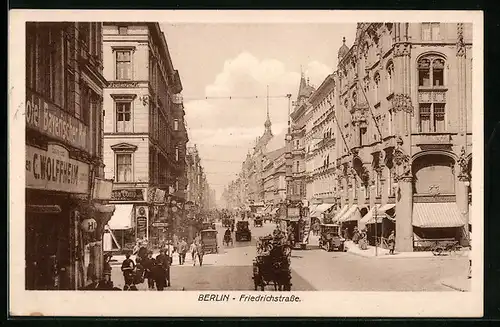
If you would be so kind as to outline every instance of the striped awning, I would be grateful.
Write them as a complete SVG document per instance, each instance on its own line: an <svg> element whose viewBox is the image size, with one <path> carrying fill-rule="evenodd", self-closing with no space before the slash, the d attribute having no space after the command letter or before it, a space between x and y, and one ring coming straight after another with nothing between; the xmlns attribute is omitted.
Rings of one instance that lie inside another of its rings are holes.
<svg viewBox="0 0 500 327"><path fill-rule="evenodd" d="M319 218L323 212L324 212L330 209L335 204L323 203L325 204L321 204L316 207L313 214L310 215L310 217L312 217Z"/></svg>
<svg viewBox="0 0 500 327"><path fill-rule="evenodd" d="M347 211L349 208L348 204L347 206L346 204L341 210L337 212L337 213L332 220L333 223L337 222Z"/></svg>
<svg viewBox="0 0 500 327"><path fill-rule="evenodd" d="M339 220L339 222L344 222L360 220L362 217L361 218L361 213L358 206L356 205L352 205L346 212Z"/></svg>
<svg viewBox="0 0 500 327"><path fill-rule="evenodd" d="M413 207L413 226L423 228L437 228L460 227L465 225L464 221L456 203L452 202L448 203L415 203Z"/></svg>
<svg viewBox="0 0 500 327"><path fill-rule="evenodd" d="M271 204L270 206L269 204L262 212L265 214L270 213L272 208Z"/></svg>
<svg viewBox="0 0 500 327"><path fill-rule="evenodd" d="M374 224L376 219L379 224L382 220L382 218L386 217L385 211L382 211L380 206L379 205L375 205L369 212L360 220L360 223L365 224Z"/></svg>
<svg viewBox="0 0 500 327"><path fill-rule="evenodd" d="M314 204L311 204L309 207L309 213L310 217L314 217L315 211L317 209L318 205Z"/></svg>
<svg viewBox="0 0 500 327"><path fill-rule="evenodd" d="M134 204L115 204L115 210L113 215L108 223L109 228L112 230L127 230L133 228L132 218L133 220L133 214Z"/></svg>

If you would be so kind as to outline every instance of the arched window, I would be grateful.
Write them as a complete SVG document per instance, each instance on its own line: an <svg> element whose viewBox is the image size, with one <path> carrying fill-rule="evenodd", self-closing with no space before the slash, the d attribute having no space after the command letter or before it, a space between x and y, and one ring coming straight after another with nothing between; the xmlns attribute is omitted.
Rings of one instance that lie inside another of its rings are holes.
<svg viewBox="0 0 500 327"><path fill-rule="evenodd" d="M445 132L446 128L445 119L446 93L441 87L445 85L444 74L445 61L443 57L436 55L428 55L418 59L419 93L419 130L421 133L440 132Z"/></svg>
<svg viewBox="0 0 500 327"><path fill-rule="evenodd" d="M424 87L437 87L444 86L444 72L445 62L443 58L439 56L426 56L421 58L418 62L418 66L419 86Z"/></svg>
<svg viewBox="0 0 500 327"><path fill-rule="evenodd" d="M375 103L376 105L379 101L380 103L380 98L379 94L380 90L380 74L377 72L374 76L374 93Z"/></svg>
<svg viewBox="0 0 500 327"><path fill-rule="evenodd" d="M388 86L388 90L389 94L392 94L394 91L394 65L392 61L390 61L387 66L387 74Z"/></svg>
<svg viewBox="0 0 500 327"><path fill-rule="evenodd" d="M352 104L354 108L357 104L357 94L358 93L354 92L352 94Z"/></svg>

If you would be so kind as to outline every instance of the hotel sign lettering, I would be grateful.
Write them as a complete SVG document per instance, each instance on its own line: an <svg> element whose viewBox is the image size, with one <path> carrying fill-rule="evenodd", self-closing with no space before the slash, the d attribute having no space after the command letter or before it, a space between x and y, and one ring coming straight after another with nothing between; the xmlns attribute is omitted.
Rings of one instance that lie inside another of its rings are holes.
<svg viewBox="0 0 500 327"><path fill-rule="evenodd" d="M47 151L26 145L26 188L52 190L73 193L87 193L89 190L89 165L85 163L69 158L69 154L68 150L61 146L49 143Z"/></svg>
<svg viewBox="0 0 500 327"><path fill-rule="evenodd" d="M134 88L138 87L139 83L137 82L124 82L118 81L120 82L113 81L115 82L109 82L109 86L107 87L114 88Z"/></svg>
<svg viewBox="0 0 500 327"><path fill-rule="evenodd" d="M84 150L88 150L87 135L88 137L88 127L75 117L70 115L54 105L46 101L39 96L27 90L26 97L26 115L26 126L34 129L50 137L52 137L74 147ZM83 109L88 111L88 108Z"/></svg>

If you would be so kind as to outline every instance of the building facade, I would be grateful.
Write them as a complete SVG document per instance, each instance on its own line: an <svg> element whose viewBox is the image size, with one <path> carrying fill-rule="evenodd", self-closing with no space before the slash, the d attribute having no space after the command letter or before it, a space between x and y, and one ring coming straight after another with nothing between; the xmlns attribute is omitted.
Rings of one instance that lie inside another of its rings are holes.
<svg viewBox="0 0 500 327"><path fill-rule="evenodd" d="M264 196L263 201L267 207L270 206L275 206L284 201L286 196L285 165L285 146L276 150L270 152L265 155L263 165L263 180Z"/></svg>
<svg viewBox="0 0 500 327"><path fill-rule="evenodd" d="M345 211L339 221L350 221L352 217L369 212L371 216L392 209L392 224L396 237L396 251L411 251L427 239L442 238L455 238L467 242L468 209L471 172L471 119L472 25L459 23L359 23L353 46L349 48L344 44L338 51L339 62L334 77L334 101L336 149L335 172L337 179L337 197ZM378 236L387 237L385 228ZM371 221L363 218L364 224Z"/></svg>
<svg viewBox="0 0 500 327"><path fill-rule="evenodd" d="M137 239L148 239L153 242L165 238L169 220L178 214L177 210L171 211L165 202L177 204L184 200L187 183L185 156L188 137L184 122L184 108L181 94L182 86L178 71L174 68L165 37L157 23L106 22L103 28L103 49L104 75L110 84L104 91L104 155L106 178L113 180L113 201L117 206L116 219L122 221L132 221L132 233L128 235L131 241Z"/></svg>
<svg viewBox="0 0 500 327"><path fill-rule="evenodd" d="M292 173L293 179L290 188L290 196L292 201L303 200L307 199L306 194L308 177L306 173L306 139L305 141L307 123L306 123L311 115L310 112L310 104L307 100L315 90L306 80L304 74L302 74L296 101L294 103L294 109L290 116L291 121L292 149Z"/></svg>
<svg viewBox="0 0 500 327"><path fill-rule="evenodd" d="M102 133L102 115L103 87L107 86L103 74L102 39L102 24L94 22L73 23L26 23L26 227L26 290L75 290L84 286L88 279L99 278L102 274L102 238L104 227L114 209L100 201L96 185L104 176Z"/></svg>

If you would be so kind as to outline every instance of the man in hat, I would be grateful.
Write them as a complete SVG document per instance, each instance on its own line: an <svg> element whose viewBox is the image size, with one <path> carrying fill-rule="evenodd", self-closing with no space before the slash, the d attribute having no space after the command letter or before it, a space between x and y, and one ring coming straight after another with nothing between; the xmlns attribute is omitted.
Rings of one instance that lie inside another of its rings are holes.
<svg viewBox="0 0 500 327"><path fill-rule="evenodd" d="M132 284L133 286L134 276L135 264L133 260L130 257L130 253L126 253L126 258L123 262L121 268L124 277L125 285L128 289Z"/></svg>
<svg viewBox="0 0 500 327"><path fill-rule="evenodd" d="M392 230L390 235L388 239L389 250L389 254L394 255L395 245L395 235L394 230Z"/></svg>
<svg viewBox="0 0 500 327"><path fill-rule="evenodd" d="M185 261L186 254L188 250L188 245L185 239L186 238L182 238L180 242L178 244L178 248L177 248L179 256L179 265L183 265Z"/></svg>
<svg viewBox="0 0 500 327"><path fill-rule="evenodd" d="M159 255L155 258L155 279L157 290L162 291L165 286L170 286L170 279L169 281L170 275L170 257L166 253L166 249L162 248Z"/></svg>
<svg viewBox="0 0 500 327"><path fill-rule="evenodd" d="M105 271L104 274L103 279L98 282L95 288L98 290L114 290L114 286L112 281L111 280L111 271Z"/></svg>
<svg viewBox="0 0 500 327"><path fill-rule="evenodd" d="M155 263L155 259L151 256L153 255L153 251L149 250L151 251L148 251L147 257L144 259L142 264L145 271L145 273L144 277L147 279L148 283L148 289L150 290L154 289L155 280L154 279L154 274L153 274Z"/></svg>

